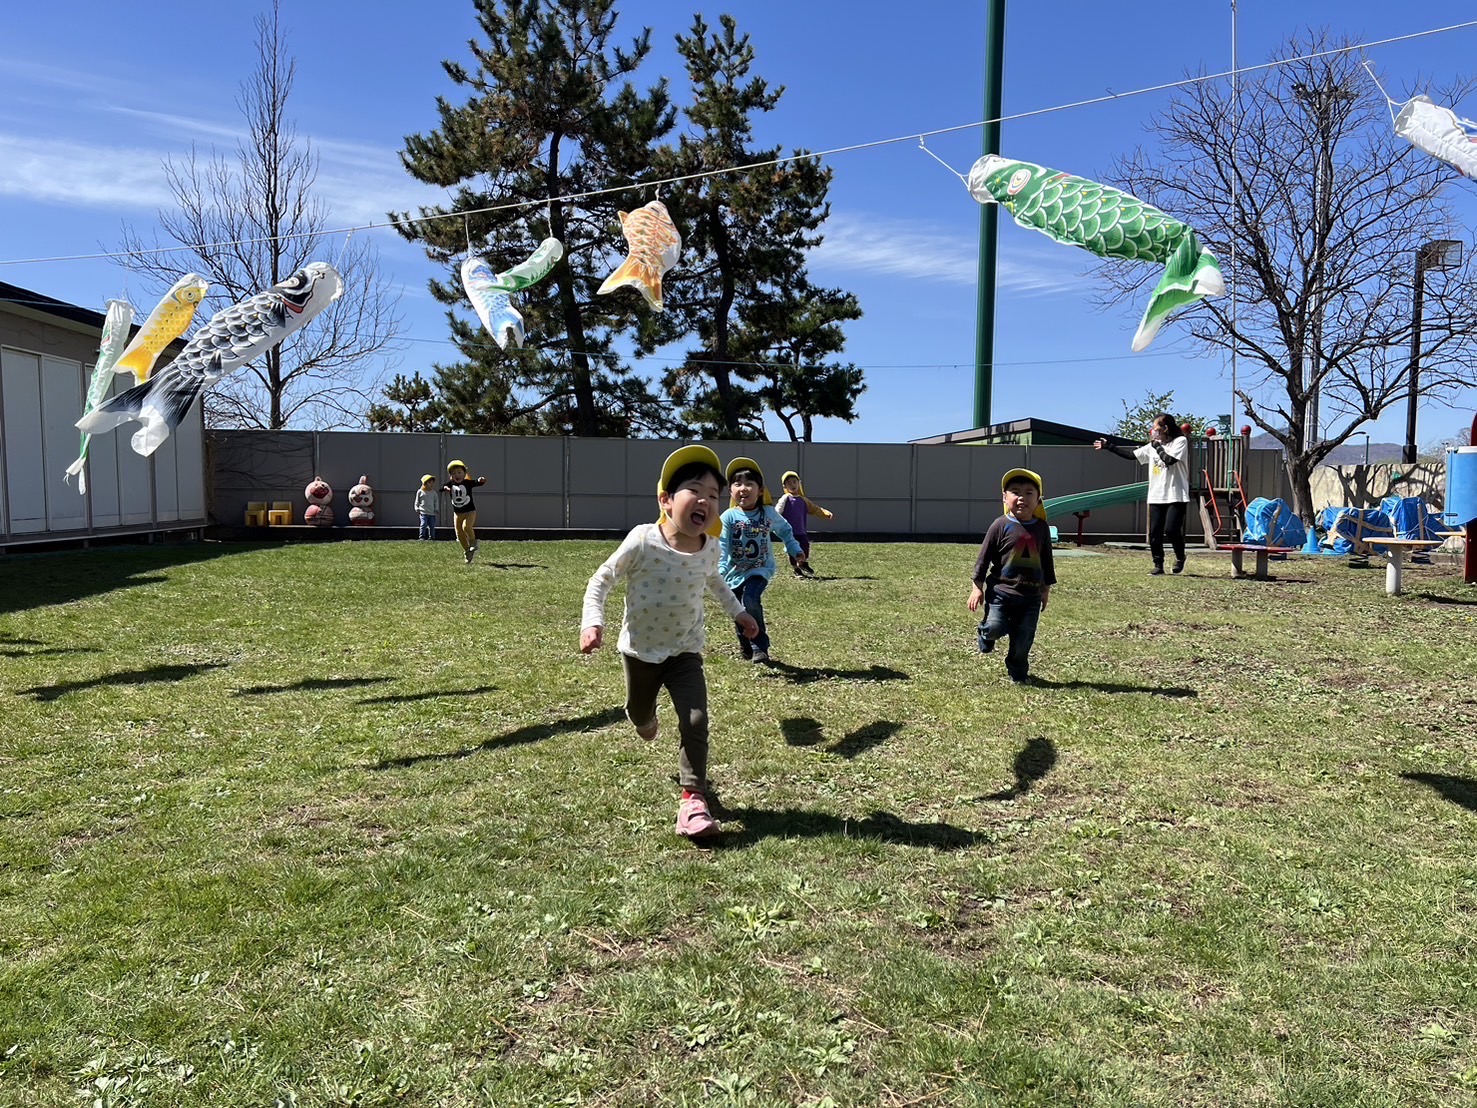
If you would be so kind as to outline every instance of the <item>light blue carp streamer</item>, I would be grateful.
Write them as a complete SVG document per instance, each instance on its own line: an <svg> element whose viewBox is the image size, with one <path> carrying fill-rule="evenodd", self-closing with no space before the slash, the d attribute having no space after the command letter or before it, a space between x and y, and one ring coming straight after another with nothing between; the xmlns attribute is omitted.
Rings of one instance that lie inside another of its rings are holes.
<svg viewBox="0 0 1477 1108"><path fill-rule="evenodd" d="M510 294L499 286L487 262L479 256L471 256L462 264L461 273L464 290L488 333L494 337L500 347L506 350L510 334L519 349L524 345L524 320L512 303Z"/></svg>
<svg viewBox="0 0 1477 1108"><path fill-rule="evenodd" d="M84 406L83 416L93 411L101 404L113 380L115 367L127 344L134 313L132 305L125 300L109 299L107 306L98 357L91 379ZM86 494L85 464L90 446L90 433L83 431L80 436L79 456L66 470L64 481L69 481L70 477L77 475L79 494Z"/></svg>

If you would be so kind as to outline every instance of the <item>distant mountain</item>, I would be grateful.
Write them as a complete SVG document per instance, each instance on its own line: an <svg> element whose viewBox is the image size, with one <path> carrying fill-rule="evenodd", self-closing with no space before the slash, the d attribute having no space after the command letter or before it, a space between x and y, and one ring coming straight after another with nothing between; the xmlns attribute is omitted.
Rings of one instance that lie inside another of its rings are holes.
<svg viewBox="0 0 1477 1108"><path fill-rule="evenodd" d="M1365 463L1366 457L1365 439L1360 435L1335 448L1321 464L1335 466L1360 465ZM1401 462L1403 455L1403 443L1369 442L1367 456L1369 464ZM1249 444L1251 449L1281 450L1281 445L1271 434L1261 434L1252 437Z"/></svg>

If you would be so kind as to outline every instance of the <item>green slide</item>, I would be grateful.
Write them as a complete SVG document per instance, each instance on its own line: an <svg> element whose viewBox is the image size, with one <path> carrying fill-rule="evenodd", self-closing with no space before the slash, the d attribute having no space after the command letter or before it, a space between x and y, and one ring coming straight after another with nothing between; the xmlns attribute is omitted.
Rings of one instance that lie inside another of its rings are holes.
<svg viewBox="0 0 1477 1108"><path fill-rule="evenodd" d="M1148 481L1124 485L1045 499L1044 505L1048 518L1058 518L1077 512L1086 512L1093 509L1143 500L1147 495Z"/></svg>

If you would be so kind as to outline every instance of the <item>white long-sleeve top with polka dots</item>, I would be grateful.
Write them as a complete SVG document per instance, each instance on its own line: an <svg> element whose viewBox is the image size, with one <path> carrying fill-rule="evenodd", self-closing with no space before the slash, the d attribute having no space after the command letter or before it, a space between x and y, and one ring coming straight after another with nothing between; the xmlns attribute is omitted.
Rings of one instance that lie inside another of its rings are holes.
<svg viewBox="0 0 1477 1108"><path fill-rule="evenodd" d="M709 591L732 620L745 610L718 572L719 542L707 536L702 549L692 554L674 550L662 535L659 523L637 525L591 577L583 601L582 628L605 625L604 604L615 582L625 579L626 597L618 648L621 652L644 661L659 662L683 652L701 652L705 644L703 590Z"/></svg>

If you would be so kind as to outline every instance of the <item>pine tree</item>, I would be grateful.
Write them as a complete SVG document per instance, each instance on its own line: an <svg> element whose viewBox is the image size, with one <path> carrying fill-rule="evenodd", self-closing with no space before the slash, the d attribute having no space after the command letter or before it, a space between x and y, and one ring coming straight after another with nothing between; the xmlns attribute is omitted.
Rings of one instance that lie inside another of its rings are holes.
<svg viewBox="0 0 1477 1108"><path fill-rule="evenodd" d="M501 350L468 313L448 312L453 338L466 361L436 368L443 423L449 429L522 433L561 432L592 436L675 429L665 407L613 349L616 336L635 329L646 306L629 290L598 298L594 289L625 255L616 210L631 210L649 199L639 190L569 201L555 199L651 178L654 149L676 122L664 79L641 93L628 81L650 50L649 28L623 49L615 43L615 0L474 0L483 41L471 41L472 63L444 62L445 71L467 97L460 105L438 97L439 129L406 138L401 162L416 179L455 190L452 206L421 208L420 217L465 213L461 218L414 218L406 213L391 214L404 237L424 243L429 257L448 266L448 280L431 282L432 293L444 303L466 306L458 269L467 252L480 253L499 272L525 260L550 233L564 244L564 256L547 279L514 299L527 324L528 348Z"/></svg>
<svg viewBox="0 0 1477 1108"><path fill-rule="evenodd" d="M438 429L438 406L430 383L417 372L409 379L397 373L391 383L383 388L383 398L389 403L377 402L371 404L366 413L366 420L372 429L383 431L422 432Z"/></svg>
<svg viewBox="0 0 1477 1108"><path fill-rule="evenodd" d="M814 318L832 324L861 317L854 296L809 285L804 252L820 242L818 230L830 211L825 200L832 174L815 159L802 156L779 165L783 149L752 148L755 115L773 110L785 91L749 74L756 54L747 35L739 35L734 17L722 15L716 32L699 16L677 42L693 91L693 103L684 112L692 126L662 163L665 176L705 175L674 185L668 204L684 216L686 229L681 280L673 282L664 315L642 320L642 350L647 352L690 335L698 340L680 365L667 372L663 384L684 408L683 417L702 431L730 437L765 437L762 413L767 400L789 405L806 426L815 414L855 419L852 402L861 390L858 370L854 390L796 388L786 369L767 367L772 348L831 354L845 343L838 324L816 342ZM745 164L758 167L740 172L711 172Z"/></svg>

